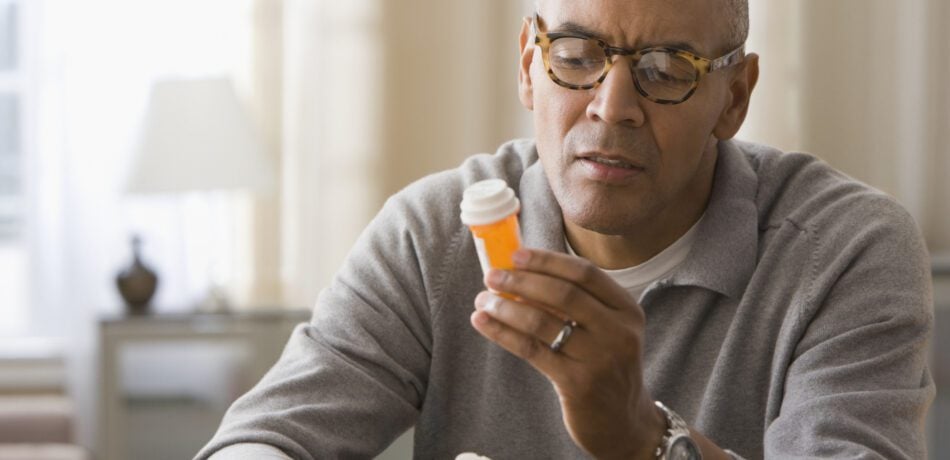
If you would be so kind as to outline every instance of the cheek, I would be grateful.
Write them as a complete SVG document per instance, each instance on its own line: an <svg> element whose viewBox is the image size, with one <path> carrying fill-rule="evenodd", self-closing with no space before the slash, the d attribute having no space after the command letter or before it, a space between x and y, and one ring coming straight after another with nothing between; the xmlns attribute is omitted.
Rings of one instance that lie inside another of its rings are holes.
<svg viewBox="0 0 950 460"><path fill-rule="evenodd" d="M549 148L554 147L559 150L563 140L574 126L585 117L587 107L590 97L589 93L585 91L577 91L564 88L552 82L540 63L535 63L532 68L533 94L533 117L536 136L538 143Z"/></svg>
<svg viewBox="0 0 950 460"><path fill-rule="evenodd" d="M715 123L715 118L708 102L694 96L695 101L691 99L682 105L670 106L657 106L653 113L648 114L650 120L649 124L656 140L657 146L661 152L678 152L689 151L700 152L712 134Z"/></svg>
<svg viewBox="0 0 950 460"><path fill-rule="evenodd" d="M669 123L655 123L653 129L658 149L662 153L660 158L664 163L671 162L681 163L691 155L683 155L687 152L695 152L697 157L703 148L709 135L705 129L683 129L690 124L685 122L682 118Z"/></svg>
<svg viewBox="0 0 950 460"><path fill-rule="evenodd" d="M583 92L577 91L581 94L564 94L568 89L558 88L535 94L533 116L536 144L539 154L539 160L551 187L557 196L563 198L568 187L566 183L568 170L570 166L569 155L564 152L571 130L578 125L579 118L584 118L586 111L586 103L576 96L583 96ZM557 86L552 81L551 86Z"/></svg>
<svg viewBox="0 0 950 460"><path fill-rule="evenodd" d="M566 131L576 118L577 112L584 113L585 105L581 102L572 94L563 94L568 90L557 87L557 89L536 92L535 103L535 117L538 121L553 125L562 131Z"/></svg>
<svg viewBox="0 0 950 460"><path fill-rule="evenodd" d="M700 164L707 146L712 136L712 131L715 125L715 118L707 113L676 113L678 111L652 117L651 128L658 148L661 153L659 160L660 183L665 183L668 187L677 189L682 186L681 182L687 181L693 176Z"/></svg>
<svg viewBox="0 0 950 460"><path fill-rule="evenodd" d="M696 161L712 136L722 108L725 104L723 92L718 91L717 80L707 78L701 82L699 87L689 100L679 105L665 106L650 106L656 109L648 113L651 127L661 152L694 152Z"/></svg>

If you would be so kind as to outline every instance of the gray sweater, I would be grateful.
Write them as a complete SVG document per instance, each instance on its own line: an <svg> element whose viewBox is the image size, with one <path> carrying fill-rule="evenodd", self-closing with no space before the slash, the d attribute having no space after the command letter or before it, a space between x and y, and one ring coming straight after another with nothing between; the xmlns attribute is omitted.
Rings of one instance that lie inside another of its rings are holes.
<svg viewBox="0 0 950 460"><path fill-rule="evenodd" d="M644 380L652 396L676 410L687 422L721 446L747 458L832 457L924 458L925 454L923 419L936 391L925 363L933 313L927 252L912 218L891 198L841 174L810 155L784 153L756 144L721 141L712 195L689 257L675 272L649 286L640 299L647 318ZM522 199L521 224L526 246L565 251L562 218L530 140L503 145L496 154L473 156L456 169L425 177L392 197L362 235L331 285L319 295L311 322L295 329L280 360L256 386L232 405L215 436L196 458L205 458L223 447L240 443L271 444L294 458L370 458L415 424L415 458L450 459L468 450L497 459L585 458L566 432L553 386L533 368L482 337L468 324L475 296L484 286L471 235L459 219L458 205L464 188L478 179L505 178Z"/></svg>

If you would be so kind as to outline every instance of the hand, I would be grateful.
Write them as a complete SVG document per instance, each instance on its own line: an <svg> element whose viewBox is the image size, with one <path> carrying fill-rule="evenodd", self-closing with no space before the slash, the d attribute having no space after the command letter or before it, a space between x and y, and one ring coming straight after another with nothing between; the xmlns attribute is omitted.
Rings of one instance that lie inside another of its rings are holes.
<svg viewBox="0 0 950 460"><path fill-rule="evenodd" d="M637 302L605 273L585 259L543 250L521 249L515 255L515 271L491 270L486 277L486 285L493 290L508 294L503 297L484 290L475 300L476 311L471 318L472 324L483 336L528 362L551 381L560 399L563 421L574 442L597 458L652 458L666 428L665 418L659 413L643 384L642 356L645 316ZM578 325L559 351L552 351L550 345L568 320L576 321Z"/></svg>

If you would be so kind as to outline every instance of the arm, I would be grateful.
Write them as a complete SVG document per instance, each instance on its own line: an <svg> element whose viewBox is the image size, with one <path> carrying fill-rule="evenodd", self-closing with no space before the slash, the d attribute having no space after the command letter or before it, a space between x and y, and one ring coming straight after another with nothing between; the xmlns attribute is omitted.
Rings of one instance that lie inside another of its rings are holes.
<svg viewBox="0 0 950 460"><path fill-rule="evenodd" d="M857 231L839 232L841 239L829 239L816 250L817 274L812 295L815 304L801 315L804 332L788 369L781 409L766 431L765 456L920 458L925 457L924 418L935 393L934 385L926 365L926 356L933 325L933 307L926 251L911 218L893 205L875 210L883 218L862 222L865 226Z"/></svg>
<svg viewBox="0 0 950 460"><path fill-rule="evenodd" d="M268 445L294 458L369 458L381 451L414 422L425 391L431 344L428 297L423 287L423 268L414 235L407 230L407 209L396 200L391 200L362 236L329 288L320 294L310 323L296 328L278 362L253 389L236 401L225 416L216 435L196 458L202 459L227 446L250 443ZM249 449L261 448L244 445L229 448L227 458L253 455Z"/></svg>

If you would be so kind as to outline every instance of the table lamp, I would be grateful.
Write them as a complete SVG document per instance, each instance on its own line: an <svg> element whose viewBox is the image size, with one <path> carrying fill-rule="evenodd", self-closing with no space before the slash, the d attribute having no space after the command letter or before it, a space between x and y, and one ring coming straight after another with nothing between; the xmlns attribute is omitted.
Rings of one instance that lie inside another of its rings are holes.
<svg viewBox="0 0 950 460"><path fill-rule="evenodd" d="M273 187L273 166L266 156L252 123L241 104L231 81L225 78L210 79L168 80L156 82L152 88L131 170L125 190L129 194L177 194L199 191L240 190L263 192ZM210 309L222 309L228 306L221 287L212 284L206 304ZM121 292L131 310L136 311L134 302L142 303L141 291L138 297L125 295L122 285L148 286L146 282L137 283L116 279ZM145 265L138 254L134 263L136 270L126 270L120 275L142 273L140 268ZM151 294L144 301L148 305Z"/></svg>

